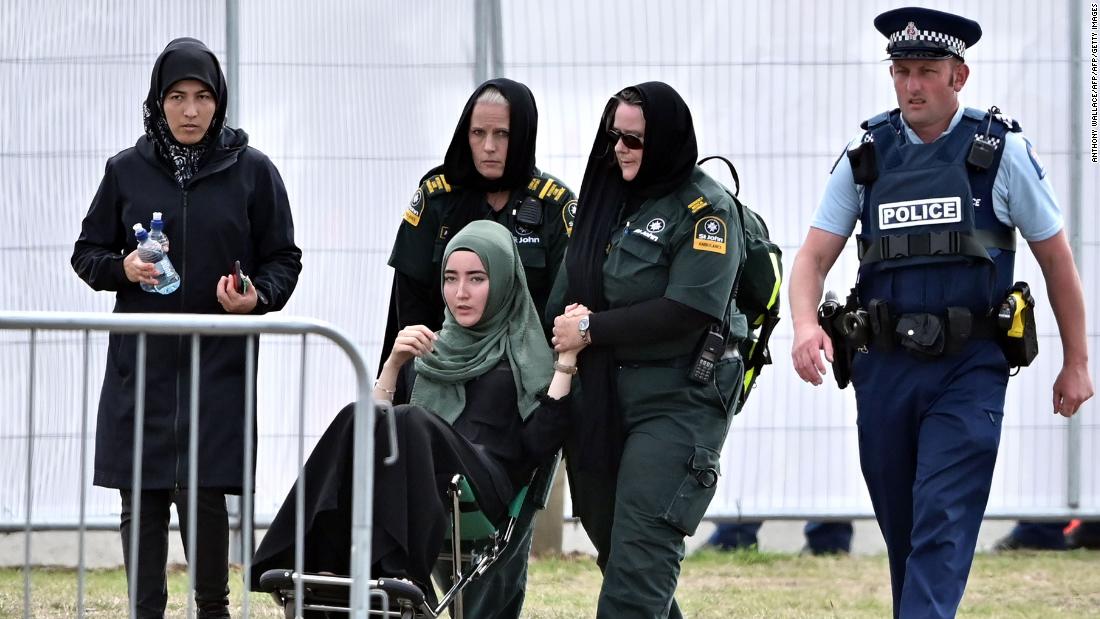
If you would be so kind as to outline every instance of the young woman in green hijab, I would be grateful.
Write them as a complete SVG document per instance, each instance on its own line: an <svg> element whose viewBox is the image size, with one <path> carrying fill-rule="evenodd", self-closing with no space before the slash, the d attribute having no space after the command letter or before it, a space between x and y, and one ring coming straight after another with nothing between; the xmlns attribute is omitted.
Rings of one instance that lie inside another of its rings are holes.
<svg viewBox="0 0 1100 619"><path fill-rule="evenodd" d="M371 572L378 576L405 577L423 585L429 582L431 570L442 546L447 519L443 486L455 472L462 472L472 486L483 512L496 521L504 517L509 502L538 466L559 449L571 425L569 397L572 375L576 373L576 352L561 353L555 363L528 291L522 264L509 230L493 221L473 221L447 244L441 284L447 307L443 327L437 334L421 324L402 329L376 383L374 398L402 404L395 407L400 458L394 466L376 466L372 556L376 558ZM346 574L349 568L352 405L338 415L318 443L304 467L307 512L304 569ZM253 584L265 570L294 566L294 495L293 488L257 551L253 564ZM412 391L408 398L394 389L400 372L409 372ZM387 444L381 423L376 444Z"/></svg>

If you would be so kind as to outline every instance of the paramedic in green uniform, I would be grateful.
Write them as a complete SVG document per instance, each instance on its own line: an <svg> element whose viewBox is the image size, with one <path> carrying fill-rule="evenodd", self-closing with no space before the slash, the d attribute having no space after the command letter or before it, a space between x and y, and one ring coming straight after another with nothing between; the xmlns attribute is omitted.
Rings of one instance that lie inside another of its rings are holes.
<svg viewBox="0 0 1100 619"><path fill-rule="evenodd" d="M500 77L481 84L468 99L441 166L431 169L423 178L403 216L389 261L395 272L382 359L387 358L398 330L420 323L437 332L442 326L445 306L441 290L441 264L447 242L471 221L486 219L502 224L510 231L517 248L537 311L542 315L553 280L563 258L576 207L575 194L559 180L535 167L535 149L538 115L534 97L526 85ZM512 542L491 570L468 586L464 594L465 615L482 619L517 619L524 600L528 558L533 536L533 523L541 493L533 486L519 518Z"/></svg>
<svg viewBox="0 0 1100 619"><path fill-rule="evenodd" d="M667 84L652 81L622 90L606 106L583 180L575 226L562 275L557 280L548 313L556 312L552 341L559 352L581 348L579 418L583 420L567 443L566 455L574 509L596 547L604 576L597 617L661 618L681 616L673 598L684 552L684 537L693 534L713 496L719 473L719 456L736 402L743 369L733 346L747 333L744 317L730 304L734 281L744 257L741 232L732 201L722 186L695 166L698 153L690 112L680 95ZM695 360L711 329L718 341L711 374Z"/></svg>

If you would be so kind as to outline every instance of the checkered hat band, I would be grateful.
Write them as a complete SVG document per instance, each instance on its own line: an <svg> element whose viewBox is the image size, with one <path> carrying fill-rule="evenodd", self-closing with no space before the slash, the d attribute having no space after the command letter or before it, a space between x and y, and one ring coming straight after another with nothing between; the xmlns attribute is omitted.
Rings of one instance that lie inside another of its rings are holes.
<svg viewBox="0 0 1100 619"><path fill-rule="evenodd" d="M889 40L891 44L896 43L915 41L925 41L934 43L961 57L965 54L966 44L959 38L946 34L938 32L926 30L917 30L915 36L909 36L905 29L895 33L890 36Z"/></svg>

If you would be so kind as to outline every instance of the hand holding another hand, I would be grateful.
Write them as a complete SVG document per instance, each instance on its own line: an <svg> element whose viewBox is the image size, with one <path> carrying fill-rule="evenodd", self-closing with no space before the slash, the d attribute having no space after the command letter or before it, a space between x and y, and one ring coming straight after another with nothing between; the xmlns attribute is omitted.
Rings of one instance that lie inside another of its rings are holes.
<svg viewBox="0 0 1100 619"><path fill-rule="evenodd" d="M554 320L553 336L551 342L554 346L554 350L560 354L570 352L577 353L589 344L581 336L579 325L581 319L592 314L588 308L580 304L571 304L565 308L565 312Z"/></svg>

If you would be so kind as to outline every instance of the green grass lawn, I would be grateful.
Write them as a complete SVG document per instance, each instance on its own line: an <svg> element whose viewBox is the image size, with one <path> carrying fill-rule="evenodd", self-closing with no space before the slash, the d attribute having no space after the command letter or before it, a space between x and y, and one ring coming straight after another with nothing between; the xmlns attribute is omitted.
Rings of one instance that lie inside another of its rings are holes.
<svg viewBox="0 0 1100 619"><path fill-rule="evenodd" d="M687 617L698 618L760 617L765 618L881 618L890 616L890 590L885 556L811 557L772 553L703 551L685 560L677 596ZM976 558L959 617L1021 618L1100 617L1100 552L1075 551L1071 552L1020 552L1003 555L982 554ZM525 615L534 619L593 617L600 581L598 570L590 556L532 560ZM35 569L32 580L33 617L74 617L76 605L76 572L68 569ZM86 582L86 608L88 617L122 617L127 613L125 579L121 570L89 571ZM22 617L23 577L19 569L0 569L0 617ZM186 608L186 571L176 570L170 577L170 617L184 617ZM251 617L283 617L268 596L255 594L251 598ZM231 582L235 607L239 607L240 583L238 571Z"/></svg>

